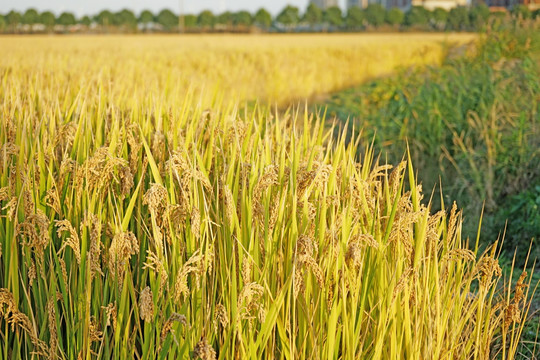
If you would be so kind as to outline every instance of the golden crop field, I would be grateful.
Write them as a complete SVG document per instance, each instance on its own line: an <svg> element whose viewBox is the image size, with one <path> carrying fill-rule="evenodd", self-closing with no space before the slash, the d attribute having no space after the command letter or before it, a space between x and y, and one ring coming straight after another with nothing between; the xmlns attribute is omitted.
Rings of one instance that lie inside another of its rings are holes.
<svg viewBox="0 0 540 360"><path fill-rule="evenodd" d="M212 101L216 91L229 99L269 101L283 105L354 85L374 77L391 73L397 67L441 63L446 45L472 42L477 35L455 34L372 35L307 35L197 35L180 37L174 36L123 36L25 37L1 37L0 43L4 56L0 60L0 68L10 70L14 76L3 80L8 81L27 81L24 85L34 87L46 99L50 89L54 98L60 93L68 94L82 92L82 96L94 96L84 93L97 87L118 105L133 101L142 102L159 100L164 106L175 104L190 91L207 106ZM23 90L23 86L14 83L11 87Z"/></svg>
<svg viewBox="0 0 540 360"><path fill-rule="evenodd" d="M0 78L0 359L35 358L62 359L346 359L488 359L492 354L492 345L497 339L502 358L514 358L524 322L521 313L531 279L524 273L515 286L506 285L499 297L501 272L495 246L481 253L476 238L468 241L461 236L462 215L455 205L433 213L407 156L396 167L376 161L370 147L327 129L322 118L295 110L273 111L259 106L239 111L242 100L285 104L355 84L374 76L391 73L396 66L435 64L441 61L444 41L469 42L473 35L293 35L289 36L252 36L0 37Z"/></svg>

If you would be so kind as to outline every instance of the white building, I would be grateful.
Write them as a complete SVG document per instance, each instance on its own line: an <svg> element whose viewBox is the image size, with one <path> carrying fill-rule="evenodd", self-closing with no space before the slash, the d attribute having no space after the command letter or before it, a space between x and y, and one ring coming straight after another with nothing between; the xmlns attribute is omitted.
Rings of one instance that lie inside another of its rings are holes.
<svg viewBox="0 0 540 360"><path fill-rule="evenodd" d="M456 7L461 6L467 6L468 4L467 0L412 0L412 6L422 6L431 11L437 8L442 8L446 10L449 10Z"/></svg>
<svg viewBox="0 0 540 360"><path fill-rule="evenodd" d="M381 3L377 0L347 0L347 8L350 8L355 6L360 8L364 8L371 3Z"/></svg>
<svg viewBox="0 0 540 360"><path fill-rule="evenodd" d="M338 0L310 0L310 3L317 5L319 8L324 9L335 6L339 6Z"/></svg>
<svg viewBox="0 0 540 360"><path fill-rule="evenodd" d="M361 8L365 8L369 4L373 3L377 3L387 8L392 8L396 7L404 11L406 11L413 6L422 6L429 10L433 10L436 8L442 8L448 10L455 7L468 5L467 0L348 0L347 3L348 8L353 6L357 6Z"/></svg>

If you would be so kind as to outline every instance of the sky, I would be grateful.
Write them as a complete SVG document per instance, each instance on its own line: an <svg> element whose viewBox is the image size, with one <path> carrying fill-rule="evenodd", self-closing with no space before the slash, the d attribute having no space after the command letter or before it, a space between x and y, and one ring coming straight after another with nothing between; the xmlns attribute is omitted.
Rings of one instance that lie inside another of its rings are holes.
<svg viewBox="0 0 540 360"><path fill-rule="evenodd" d="M181 2L183 2L184 13L191 13L196 14L203 10L208 9L215 13L219 13L227 10L230 11L247 10L253 12L262 7L265 8L275 15L288 4L297 6L303 11L307 6L309 0L46 0L0 0L0 13L4 14L12 10L16 10L22 12L29 8L34 8L40 11L49 10L58 15L64 11L69 11L74 13L78 16L96 14L100 11L105 9L116 11L127 8L137 13L144 9L148 9L154 12L167 8L172 9L175 13L179 12ZM340 0L340 6L344 7L345 0Z"/></svg>

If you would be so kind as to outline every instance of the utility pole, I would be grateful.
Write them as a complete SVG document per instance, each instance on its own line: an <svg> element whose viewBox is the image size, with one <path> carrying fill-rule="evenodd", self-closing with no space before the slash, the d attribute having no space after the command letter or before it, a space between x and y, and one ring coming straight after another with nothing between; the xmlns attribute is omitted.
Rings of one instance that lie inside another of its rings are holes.
<svg viewBox="0 0 540 360"><path fill-rule="evenodd" d="M184 32L185 23L184 18L183 0L179 0L179 22L178 24L179 28L179 32L182 33Z"/></svg>

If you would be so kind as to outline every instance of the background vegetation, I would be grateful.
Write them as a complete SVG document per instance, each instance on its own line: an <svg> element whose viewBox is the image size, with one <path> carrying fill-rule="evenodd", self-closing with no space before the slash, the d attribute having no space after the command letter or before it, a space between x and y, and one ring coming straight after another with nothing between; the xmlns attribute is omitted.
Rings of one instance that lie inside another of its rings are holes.
<svg viewBox="0 0 540 360"><path fill-rule="evenodd" d="M329 114L342 120L357 119L350 123L362 130L365 141L375 139L376 148L386 153L390 162L398 161L408 141L423 184L430 189L436 188L440 180L447 199L455 199L468 213L466 235L474 235L483 207L484 215L482 238L488 244L504 232L507 219L508 223L505 239L507 254L510 258L517 246L519 264L524 261L532 238L539 239L540 225L538 216L540 153L539 113L540 39L537 22L525 22L518 25L494 25L490 27L484 41L474 49L456 48L443 66L429 69L404 69L400 75L378 80L334 95L324 104ZM534 245L533 252L536 259L540 254L540 248Z"/></svg>
<svg viewBox="0 0 540 360"><path fill-rule="evenodd" d="M123 33L146 32L251 32L255 31L284 32L326 32L330 31L351 32L371 30L384 31L406 30L411 31L476 31L483 30L490 19L500 19L510 16L504 12L491 12L486 5L454 8L448 11L440 8L431 11L422 7L413 7L405 13L397 8L387 9L378 4L370 4L364 9L353 7L344 12L338 7L333 7L323 10L311 3L303 13L296 7L288 5L274 17L263 7L253 14L246 11L217 13L205 9L199 14L184 14L180 16L167 8L155 14L146 9L138 15L127 9L116 12L104 10L94 15L87 15L77 18L74 14L67 12L56 15L49 11L41 13L34 9L29 9L22 13L15 11L0 16L0 32L9 33L34 33L55 32L59 33L80 32L108 32ZM522 4L512 8L511 15L524 19L537 18L540 14L540 10L532 11Z"/></svg>

